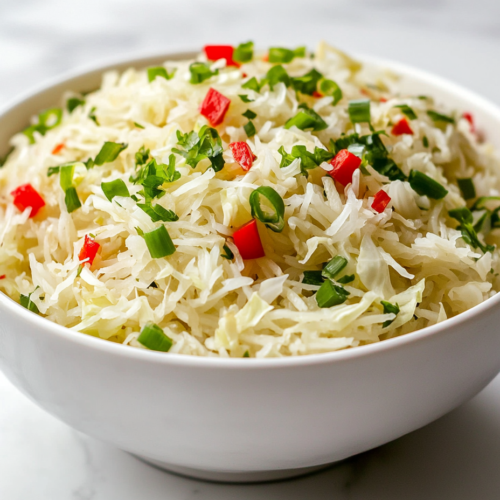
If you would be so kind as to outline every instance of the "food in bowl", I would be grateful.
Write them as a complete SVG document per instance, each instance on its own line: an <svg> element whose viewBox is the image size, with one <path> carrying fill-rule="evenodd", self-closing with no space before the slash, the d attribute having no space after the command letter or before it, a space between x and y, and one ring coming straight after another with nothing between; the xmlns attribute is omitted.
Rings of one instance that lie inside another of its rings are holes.
<svg viewBox="0 0 500 500"><path fill-rule="evenodd" d="M446 109L431 96L401 94L396 74L364 65L323 43L314 54L304 49L273 48L258 53L250 42L237 46L207 46L196 60L168 61L162 66L105 73L101 88L84 95L67 92L59 107L42 111L29 127L12 138L12 151L0 171L0 290L32 311L73 330L131 346L172 353L227 357L281 357L333 351L377 342L433 325L479 304L497 292L500 195L499 161L466 110Z"/></svg>

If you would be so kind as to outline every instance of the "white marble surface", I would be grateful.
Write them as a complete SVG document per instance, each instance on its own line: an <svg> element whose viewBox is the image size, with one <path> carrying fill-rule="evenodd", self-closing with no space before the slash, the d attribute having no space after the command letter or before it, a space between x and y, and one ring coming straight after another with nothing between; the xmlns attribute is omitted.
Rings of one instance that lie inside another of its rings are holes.
<svg viewBox="0 0 500 500"><path fill-rule="evenodd" d="M345 49L365 52L406 62L451 78L500 104L500 2L496 0L343 0L255 0L244 2L221 0L185 0L176 2L161 0L87 0L83 2L56 0L0 0L0 106L44 80L65 71L111 57L143 52L197 47L206 42L237 42L253 38L259 45L313 43L323 38ZM349 500L500 499L500 476L497 472L500 455L500 377L472 401L431 425L383 447L357 457L321 473L293 481L264 485L231 486L198 482L161 472L110 446L77 433L40 410L20 394L0 374L0 500L54 500L219 499L319 499L334 498Z"/></svg>

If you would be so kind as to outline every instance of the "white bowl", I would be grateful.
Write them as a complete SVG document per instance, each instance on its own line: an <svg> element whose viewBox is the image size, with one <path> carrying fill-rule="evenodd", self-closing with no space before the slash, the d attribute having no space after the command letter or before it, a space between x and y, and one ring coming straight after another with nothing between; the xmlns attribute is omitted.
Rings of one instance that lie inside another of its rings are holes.
<svg viewBox="0 0 500 500"><path fill-rule="evenodd" d="M76 429L117 446L161 467L200 478L229 481L252 481L291 477L379 446L429 423L471 398L489 383L500 370L500 294L456 317L434 326L401 337L362 347L325 354L283 359L221 359L162 354L119 345L66 329L28 311L0 293L0 366L11 382L39 406ZM8 138L27 124L30 117L42 109L56 104L64 90L83 91L99 87L102 71L156 65L167 59L184 58L190 54L162 54L157 56L124 61L59 80L10 106L0 114L0 153L6 151ZM378 64L402 75L402 90L414 93L431 95L453 107L472 112L489 140L500 150L500 109L474 94L442 79L398 64L362 58L368 64Z"/></svg>

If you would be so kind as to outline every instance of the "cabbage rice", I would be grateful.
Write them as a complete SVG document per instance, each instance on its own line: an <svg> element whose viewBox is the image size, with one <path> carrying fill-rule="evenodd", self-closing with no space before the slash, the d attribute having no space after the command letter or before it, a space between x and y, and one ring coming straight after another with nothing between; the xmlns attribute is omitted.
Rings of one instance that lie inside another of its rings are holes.
<svg viewBox="0 0 500 500"><path fill-rule="evenodd" d="M499 161L491 146L482 142L470 114L445 108L431 97L401 94L396 74L363 66L342 52L321 43L316 52L275 48L258 53L250 42L234 47L210 46L194 61L167 61L162 67L105 73L100 89L85 95L67 93L58 107L41 113L26 130L11 139L12 150L0 171L0 290L35 313L75 331L140 348L203 356L264 358L319 353L364 345L406 334L450 318L484 301L498 291L500 204Z"/></svg>

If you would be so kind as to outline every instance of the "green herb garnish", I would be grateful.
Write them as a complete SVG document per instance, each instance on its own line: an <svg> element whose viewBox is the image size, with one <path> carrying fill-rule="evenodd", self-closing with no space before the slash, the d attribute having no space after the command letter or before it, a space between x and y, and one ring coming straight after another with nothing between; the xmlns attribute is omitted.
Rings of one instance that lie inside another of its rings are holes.
<svg viewBox="0 0 500 500"><path fill-rule="evenodd" d="M464 199L467 200L472 199L476 197L476 193L474 184L472 178L457 178L457 183Z"/></svg>
<svg viewBox="0 0 500 500"><path fill-rule="evenodd" d="M106 197L111 202L115 196L130 197L129 191L125 183L122 179L117 179L115 180L101 183L101 187Z"/></svg>
<svg viewBox="0 0 500 500"><path fill-rule="evenodd" d="M154 230L143 234L148 249L152 258L162 258L170 255L174 253L176 249L165 226L163 225Z"/></svg>
<svg viewBox="0 0 500 500"><path fill-rule="evenodd" d="M393 304L389 302L385 301L381 301L382 307L383 305L384 314L388 314L391 313L396 315L400 312L400 308L398 304ZM389 320L384 322L382 326L385 328L389 326L394 320L393 318L393 320Z"/></svg>
<svg viewBox="0 0 500 500"><path fill-rule="evenodd" d="M250 41L245 43L239 44L235 49L233 53L233 60L239 63L245 63L250 62L253 58L253 50L254 44Z"/></svg>
<svg viewBox="0 0 500 500"><path fill-rule="evenodd" d="M270 63L287 63L291 62L294 58L299 57L305 57L306 51L306 47L300 47L294 50L287 49L285 48L273 47L269 49L268 59Z"/></svg>
<svg viewBox="0 0 500 500"><path fill-rule="evenodd" d="M251 208L251 213L252 217L256 218L262 222L274 232L281 232L283 229L285 224L284 217L285 206L282 198L273 188L266 186L261 186L253 191L249 197L249 201ZM262 207L261 196L267 200L266 207L272 211L267 210Z"/></svg>
<svg viewBox="0 0 500 500"><path fill-rule="evenodd" d="M317 292L315 296L317 303L320 308L327 308L344 303L347 299L350 294L342 287L334 284L327 278L322 284Z"/></svg>
<svg viewBox="0 0 500 500"><path fill-rule="evenodd" d="M152 67L147 69L148 80L150 83L152 82L158 77L168 80L172 79L175 73L175 69L172 73L169 74L166 69L165 67L161 66L159 67Z"/></svg>
<svg viewBox="0 0 500 500"><path fill-rule="evenodd" d="M145 347L151 350L163 352L168 352L172 346L173 342L164 332L159 326L151 322L145 325L142 329L139 336L138 335L137 341Z"/></svg>
<svg viewBox="0 0 500 500"><path fill-rule="evenodd" d="M298 113L294 117L289 119L285 124L285 128L288 129L295 126L301 130L311 129L314 131L320 131L325 129L329 126L323 119L320 115L313 110L309 108L304 104L300 104Z"/></svg>
<svg viewBox="0 0 500 500"><path fill-rule="evenodd" d="M251 120L257 117L257 114L251 110L249 109L248 109L241 115Z"/></svg>
<svg viewBox="0 0 500 500"><path fill-rule="evenodd" d="M417 170L411 170L409 178L409 182L412 189L422 196L426 196L430 198L438 200L444 198L448 192L442 185L430 177L423 173Z"/></svg>
<svg viewBox="0 0 500 500"><path fill-rule="evenodd" d="M218 74L218 69L212 71L210 67L207 63L199 62L193 62L189 67L190 75L190 84L199 84L212 77Z"/></svg>
<svg viewBox="0 0 500 500"><path fill-rule="evenodd" d="M417 115L416 114L412 108L406 104L403 104L394 106L395 108L399 108L403 114L411 120L413 120L417 119Z"/></svg>
<svg viewBox="0 0 500 500"><path fill-rule="evenodd" d="M84 106L86 101L82 99L76 97L72 97L67 100L66 104L67 112L72 113L76 108L80 106Z"/></svg>

